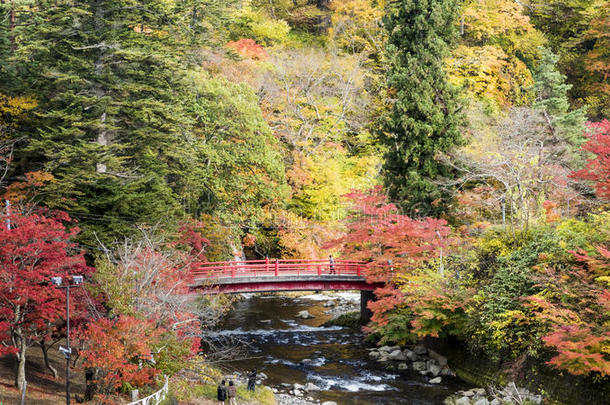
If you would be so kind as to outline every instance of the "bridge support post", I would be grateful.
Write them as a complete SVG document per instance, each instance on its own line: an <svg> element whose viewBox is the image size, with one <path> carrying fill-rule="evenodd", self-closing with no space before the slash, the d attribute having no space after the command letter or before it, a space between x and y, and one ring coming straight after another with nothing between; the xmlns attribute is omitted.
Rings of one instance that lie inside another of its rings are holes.
<svg viewBox="0 0 610 405"><path fill-rule="evenodd" d="M361 298L361 302L360 319L362 324L364 325L370 322L372 315L372 311L366 305L375 298L373 291L365 290L360 291Z"/></svg>

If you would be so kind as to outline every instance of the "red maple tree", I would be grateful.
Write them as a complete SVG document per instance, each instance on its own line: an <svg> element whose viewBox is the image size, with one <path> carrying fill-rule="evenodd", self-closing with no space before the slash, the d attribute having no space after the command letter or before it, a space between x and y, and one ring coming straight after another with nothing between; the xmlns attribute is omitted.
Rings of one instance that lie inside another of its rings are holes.
<svg viewBox="0 0 610 405"><path fill-rule="evenodd" d="M81 329L78 333L78 341L86 342L86 348L79 352L84 360L84 366L98 371L95 381L102 396L114 392L124 383L139 387L150 383L159 372L154 366L153 354L151 349L158 341L164 329L156 327L153 322L131 316L124 315L114 319L102 318L89 323L85 329Z"/></svg>
<svg viewBox="0 0 610 405"><path fill-rule="evenodd" d="M585 168L572 174L572 177L593 181L595 184L595 189L598 197L605 199L610 199L610 121L604 120L597 123L587 123L591 132L589 136L589 140L582 146L583 149L595 155L596 156L588 161Z"/></svg>
<svg viewBox="0 0 610 405"><path fill-rule="evenodd" d="M367 278L369 282L386 282L386 287L376 290L377 300L369 305L373 313L372 321L374 325L383 326L388 323L387 314L394 309L405 303L403 293L395 287L394 282L401 280L425 261L438 256L439 248L451 244L450 230L445 220L432 218L414 219L401 213L395 205L387 202L387 198L382 192L382 187L378 186L366 192L356 192L346 195L353 202L353 213L347 220L347 233L342 237L327 244L327 248L339 248L343 256L356 260L370 262Z"/></svg>
<svg viewBox="0 0 610 405"><path fill-rule="evenodd" d="M10 216L10 229L6 226L0 227L0 342L0 355L11 353L16 355L18 362L16 385L21 389L25 380L25 366L27 350L34 344L42 342L65 319L65 292L50 285L51 277L60 276L67 279L72 274L86 275L93 270L85 264L83 253L70 239L80 231L77 227L67 228L64 224L72 222L66 213L55 213L46 215L36 214L24 216L16 214Z"/></svg>
<svg viewBox="0 0 610 405"><path fill-rule="evenodd" d="M227 43L227 47L231 48L241 56L247 58L258 60L265 60L268 56L264 48L260 45L255 42L255 40L243 38L237 41L232 41Z"/></svg>

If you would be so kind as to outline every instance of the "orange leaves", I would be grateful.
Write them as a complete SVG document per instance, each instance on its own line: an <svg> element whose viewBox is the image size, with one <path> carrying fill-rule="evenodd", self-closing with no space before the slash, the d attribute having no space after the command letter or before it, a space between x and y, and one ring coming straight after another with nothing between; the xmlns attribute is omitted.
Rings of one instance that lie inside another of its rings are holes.
<svg viewBox="0 0 610 405"><path fill-rule="evenodd" d="M152 379L158 372L152 365L153 356L150 347L158 341L164 329L155 327L152 322L129 316L123 316L113 320L103 318L90 323L86 330L79 332L78 339L88 346L79 353L84 358L84 368L100 368L100 373L96 382L106 392L111 392L125 383L138 387L150 383Z"/></svg>
<svg viewBox="0 0 610 405"><path fill-rule="evenodd" d="M229 42L226 46L232 49L241 56L245 58L253 59L258 60L264 60L268 58L268 56L264 48L260 45L256 43L253 39L248 39L244 38L237 41L233 41Z"/></svg>
<svg viewBox="0 0 610 405"><path fill-rule="evenodd" d="M603 376L610 375L610 332L606 332L602 334L596 334L589 327L583 326L563 326L555 329L553 333L543 338L546 345L556 348L559 354L551 359L548 363L557 367L568 370L571 374L582 375L588 374L591 372L598 372Z"/></svg>

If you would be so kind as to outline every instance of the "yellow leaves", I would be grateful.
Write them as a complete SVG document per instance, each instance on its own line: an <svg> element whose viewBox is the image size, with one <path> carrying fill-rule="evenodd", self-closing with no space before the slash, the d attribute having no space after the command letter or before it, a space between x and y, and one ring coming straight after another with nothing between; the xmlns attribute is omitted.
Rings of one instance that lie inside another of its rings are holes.
<svg viewBox="0 0 610 405"><path fill-rule="evenodd" d="M508 56L503 50L495 46L475 46L471 47L462 45L455 49L452 55L446 62L450 82L456 85L465 87L467 91L478 98L492 100L497 104L501 106L526 104L533 96L529 90L533 85L533 79L531 73L523 62L513 57Z"/></svg>
<svg viewBox="0 0 610 405"><path fill-rule="evenodd" d="M467 5L463 12L465 36L477 45L495 45L500 47L511 56L519 53L527 62L533 62L539 58L539 47L545 44L545 40L543 34L535 29L531 23L529 17L525 15L523 4L512 0L476 0Z"/></svg>
<svg viewBox="0 0 610 405"><path fill-rule="evenodd" d="M34 98L27 96L22 96L10 97L0 93L0 135L3 135L3 127L13 128L17 125L17 121L22 118L25 113L37 106L37 102Z"/></svg>

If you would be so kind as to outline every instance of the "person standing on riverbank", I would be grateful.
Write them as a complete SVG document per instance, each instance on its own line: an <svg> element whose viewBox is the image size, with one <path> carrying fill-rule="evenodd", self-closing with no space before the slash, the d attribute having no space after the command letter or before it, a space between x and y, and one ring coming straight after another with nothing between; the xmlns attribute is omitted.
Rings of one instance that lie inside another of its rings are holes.
<svg viewBox="0 0 610 405"><path fill-rule="evenodd" d="M229 401L229 405L235 405L237 404L236 399L236 386L235 386L233 381L229 381L229 385L227 389L227 392Z"/></svg>
<svg viewBox="0 0 610 405"><path fill-rule="evenodd" d="M248 377L247 390L252 391L254 391L256 382L257 372L256 368L254 368L248 375Z"/></svg>
<svg viewBox="0 0 610 405"><path fill-rule="evenodd" d="M219 402L219 405L225 405L225 402L227 398L227 388L225 385L225 380L222 380L221 384L218 386L217 391L217 398Z"/></svg>

